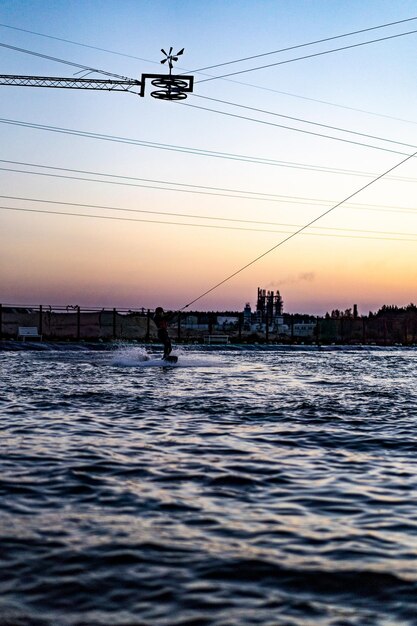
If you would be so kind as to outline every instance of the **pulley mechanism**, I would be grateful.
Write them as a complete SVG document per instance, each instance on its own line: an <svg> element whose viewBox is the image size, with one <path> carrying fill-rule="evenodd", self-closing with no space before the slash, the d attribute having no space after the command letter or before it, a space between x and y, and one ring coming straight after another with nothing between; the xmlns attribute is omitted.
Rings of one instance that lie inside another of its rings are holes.
<svg viewBox="0 0 417 626"><path fill-rule="evenodd" d="M151 84L159 89L151 92L151 96L157 99L168 100L183 100L187 98L187 93L193 92L193 85L194 77L185 75L173 75L172 72L174 62L178 61L178 57L184 53L184 48L173 55L173 47L171 46L168 53L163 49L160 51L165 55L160 64L168 63L169 71L169 75L157 74L142 74L141 81L141 90L140 95L144 97L145 89L145 83L147 78L151 79Z"/></svg>

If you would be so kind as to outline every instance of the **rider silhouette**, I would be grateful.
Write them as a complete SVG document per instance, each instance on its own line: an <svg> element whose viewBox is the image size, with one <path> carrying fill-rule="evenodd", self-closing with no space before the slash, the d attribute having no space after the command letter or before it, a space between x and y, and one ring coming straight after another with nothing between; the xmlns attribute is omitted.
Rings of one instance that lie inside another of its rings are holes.
<svg viewBox="0 0 417 626"><path fill-rule="evenodd" d="M172 316L165 314L162 307L157 307L153 319L157 327L158 333L158 337L164 346L164 350L163 359L167 360L172 350L172 346L170 338L168 334L168 322Z"/></svg>

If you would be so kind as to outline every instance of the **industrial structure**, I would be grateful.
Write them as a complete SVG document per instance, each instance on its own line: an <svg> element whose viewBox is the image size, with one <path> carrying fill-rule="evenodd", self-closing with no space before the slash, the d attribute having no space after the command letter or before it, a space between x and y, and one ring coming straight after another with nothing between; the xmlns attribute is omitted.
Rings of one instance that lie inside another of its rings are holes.
<svg viewBox="0 0 417 626"><path fill-rule="evenodd" d="M253 314L250 304L246 303L243 314L244 322L244 330L249 331L261 331L266 329L277 332L280 332L284 323L283 316L283 300L279 291L267 291L258 287L257 297L256 310Z"/></svg>
<svg viewBox="0 0 417 626"><path fill-rule="evenodd" d="M284 338L288 336L294 337L313 338L316 330L316 321L310 318L306 319L301 316L297 317L297 321L292 320L288 323L289 318L288 314L284 315L283 306L284 304L280 292L258 288L256 309L253 313L249 303L246 303L243 313L243 330L248 333L258 333Z"/></svg>

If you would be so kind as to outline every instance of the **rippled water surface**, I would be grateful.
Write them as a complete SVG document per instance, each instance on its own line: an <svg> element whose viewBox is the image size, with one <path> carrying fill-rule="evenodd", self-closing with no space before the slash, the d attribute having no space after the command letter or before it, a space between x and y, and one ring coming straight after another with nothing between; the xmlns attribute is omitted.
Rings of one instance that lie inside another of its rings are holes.
<svg viewBox="0 0 417 626"><path fill-rule="evenodd" d="M113 351L53 350L0 353L1 456L0 463L0 626L123 625L182 626L277 625L328 626L417 625L417 394L415 349L326 350L249 348L212 351L195 348L181 352L177 367L161 368L156 356L145 362L145 349L126 347Z"/></svg>

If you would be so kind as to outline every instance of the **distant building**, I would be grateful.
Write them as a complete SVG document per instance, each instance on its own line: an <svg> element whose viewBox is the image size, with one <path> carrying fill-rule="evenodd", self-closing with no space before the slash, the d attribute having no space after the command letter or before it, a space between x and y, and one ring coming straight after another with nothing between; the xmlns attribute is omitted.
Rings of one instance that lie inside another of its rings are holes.
<svg viewBox="0 0 417 626"><path fill-rule="evenodd" d="M317 327L316 323L308 322L303 323L295 323L293 326L293 333L295 337L313 337L315 333Z"/></svg>
<svg viewBox="0 0 417 626"><path fill-rule="evenodd" d="M256 311L252 312L250 304L246 303L243 313L243 330L247 332L265 332L268 326L269 331L283 334L288 330L288 326L284 325L283 316L283 300L279 291L267 291L258 287Z"/></svg>
<svg viewBox="0 0 417 626"><path fill-rule="evenodd" d="M208 321L204 318L207 316L188 315L184 315L181 319L181 327L187 330L193 331L204 330L208 330L209 326Z"/></svg>
<svg viewBox="0 0 417 626"><path fill-rule="evenodd" d="M215 326L216 330L220 330L225 332L232 330L237 329L239 321L239 318L235 316L217 316L217 321Z"/></svg>
<svg viewBox="0 0 417 626"><path fill-rule="evenodd" d="M249 331L251 330L252 320L252 313L250 303L246 303L243 313L243 330L245 331Z"/></svg>

